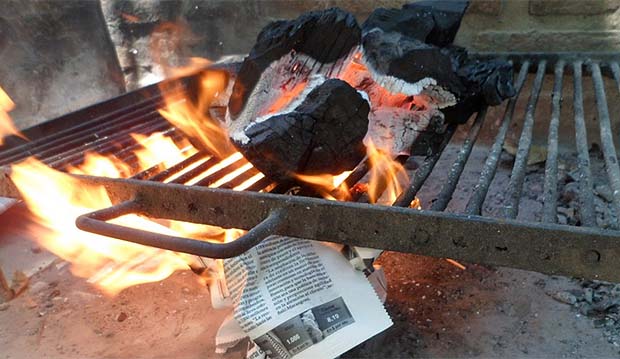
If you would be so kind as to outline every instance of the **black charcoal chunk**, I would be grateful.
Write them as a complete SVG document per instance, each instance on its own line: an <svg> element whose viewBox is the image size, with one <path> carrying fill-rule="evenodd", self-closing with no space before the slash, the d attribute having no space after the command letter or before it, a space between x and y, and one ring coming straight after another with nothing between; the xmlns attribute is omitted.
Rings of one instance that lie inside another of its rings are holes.
<svg viewBox="0 0 620 359"><path fill-rule="evenodd" d="M423 42L441 47L447 46L453 42L459 28L463 16L469 4L468 1L455 0L451 1L422 1L406 4L400 9L388 9L380 8L375 10L364 23L362 26L364 34L378 28L386 32L398 32L408 37L416 39Z"/></svg>
<svg viewBox="0 0 620 359"><path fill-rule="evenodd" d="M475 60L471 60L458 69L458 75L465 83L469 91L480 95L485 104L493 106L501 104L504 99L514 96L516 92L514 88L512 79L513 75L513 66L506 61L497 59L483 61Z"/></svg>
<svg viewBox="0 0 620 359"><path fill-rule="evenodd" d="M327 10L308 12L294 20L286 21L275 21L266 26L258 36L255 45L244 62L238 74L229 103L229 110L232 117L236 117L241 111L254 87L259 80L262 72L272 63L291 51L303 53L322 63L331 63L347 55L353 47L359 45L361 38L361 29L352 15L338 8L332 8Z"/></svg>
<svg viewBox="0 0 620 359"><path fill-rule="evenodd" d="M299 106L289 113L274 116L264 121L252 124L244 131L249 141L236 143L237 148L252 164L269 178L279 181L294 179L294 174L314 175L319 174L339 174L356 166L365 156L365 148L362 142L368 128L369 104L355 89L345 82L337 79L330 79L313 89Z"/></svg>
<svg viewBox="0 0 620 359"><path fill-rule="evenodd" d="M438 86L446 89L457 96L466 90L456 74L457 69L450 54L435 46L427 44L419 40L405 36L396 32L386 32L376 29L364 35L362 42L365 60L373 69L382 75L394 76L412 84L426 78L430 78L436 81Z"/></svg>

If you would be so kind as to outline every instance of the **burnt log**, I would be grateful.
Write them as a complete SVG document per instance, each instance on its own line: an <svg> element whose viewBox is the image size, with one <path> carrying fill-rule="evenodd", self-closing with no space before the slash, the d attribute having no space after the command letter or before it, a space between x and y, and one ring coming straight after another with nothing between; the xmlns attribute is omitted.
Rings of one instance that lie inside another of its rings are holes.
<svg viewBox="0 0 620 359"><path fill-rule="evenodd" d="M352 168L362 160L366 152L363 140L368 128L369 104L355 89L345 82L337 79L329 79L313 89L300 104L291 112L270 117L262 121L257 121L244 130L247 141L237 142L236 146L256 168L274 180L284 181L294 178L295 174L315 175L328 173L336 175Z"/></svg>

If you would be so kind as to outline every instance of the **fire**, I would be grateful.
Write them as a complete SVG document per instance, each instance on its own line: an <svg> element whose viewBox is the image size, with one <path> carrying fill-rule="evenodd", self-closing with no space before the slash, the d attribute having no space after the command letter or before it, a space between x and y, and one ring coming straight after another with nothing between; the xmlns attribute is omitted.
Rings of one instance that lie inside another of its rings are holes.
<svg viewBox="0 0 620 359"><path fill-rule="evenodd" d="M296 174L295 176L297 179L310 185L317 190L320 195L325 199L334 200L346 201L351 199L349 188L345 182L346 179L352 171L345 171L338 175L320 174L322 175L310 175Z"/></svg>
<svg viewBox="0 0 620 359"><path fill-rule="evenodd" d="M402 191L405 184L409 182L408 174L402 165L397 161L384 149L376 147L372 141L368 140L366 144L370 170L369 174L368 189L368 196L371 203L377 203L391 205Z"/></svg>
<svg viewBox="0 0 620 359"><path fill-rule="evenodd" d="M35 227L31 228L35 237L43 246L62 258L72 263L72 272L78 276L85 277L109 294L114 294L129 286L141 283L162 280L177 270L188 267L183 255L83 232L76 228L74 221L80 215L112 204L104 188L100 187L86 188L80 182L66 174L54 170L34 159L28 159L12 167L12 179L18 187L22 197L43 228ZM118 224L159 232L171 232L166 228L137 216L128 216L118 220ZM120 173L113 173L114 164L104 158L91 156L86 167L94 166L100 175L114 175L119 178Z"/></svg>
<svg viewBox="0 0 620 359"><path fill-rule="evenodd" d="M86 278L106 293L112 295L127 287L137 284L162 280L177 270L187 269L189 264L195 262L194 256L163 250L84 232L76 228L74 221L79 215L112 205L105 188L96 186L87 188L78 180L67 174L52 169L35 159L30 158L11 167L11 178L19 190L25 202L36 218L39 226L31 226L30 231L41 245L62 258L72 263L71 269L75 275ZM239 230L225 230L218 227L173 222L169 223L152 221L136 215L127 215L112 221L117 224L158 233L222 242L233 240L244 233ZM169 138L159 132L150 136L134 135L135 139L145 147L135 152L141 171L163 162L168 166L191 156L194 152L178 146ZM89 153L81 166L67 168L69 173L110 177L126 177L135 172L129 165L115 158Z"/></svg>
<svg viewBox="0 0 620 359"><path fill-rule="evenodd" d="M207 150L211 153L221 158L226 156L233 152L233 148L230 142L226 131L220 122L216 119L212 118L209 112L211 104L226 90L228 82L227 75L221 71L208 70L203 72L199 79L197 90L197 97L196 101L192 101L187 95L184 100L178 101L170 96L165 96L165 107L159 110L160 114L167 120L186 134L198 142L199 146ZM162 89L166 90L168 85L163 82Z"/></svg>
<svg viewBox="0 0 620 359"><path fill-rule="evenodd" d="M19 131L15 126L9 114L15 107L14 103L5 91L0 86L0 145L4 144L3 143L3 138L10 135L15 135L20 137L25 138Z"/></svg>
<svg viewBox="0 0 620 359"><path fill-rule="evenodd" d="M141 144L142 148L135 151L135 154L138 160L140 168L143 169L159 166L163 169L168 168L180 162L198 151L187 141L183 141L180 147L170 138L161 133L157 132L149 136L138 134L131 135L137 143Z"/></svg>

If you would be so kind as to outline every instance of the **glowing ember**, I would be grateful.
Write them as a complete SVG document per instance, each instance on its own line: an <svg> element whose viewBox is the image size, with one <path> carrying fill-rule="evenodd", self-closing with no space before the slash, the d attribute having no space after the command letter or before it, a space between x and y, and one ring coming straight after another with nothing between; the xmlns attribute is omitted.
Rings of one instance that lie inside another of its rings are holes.
<svg viewBox="0 0 620 359"><path fill-rule="evenodd" d="M0 86L0 145L4 144L3 143L3 138L10 135L16 135L26 139L18 130L15 126L10 116L9 117L9 112L13 110L15 106L14 102L10 98L6 92Z"/></svg>
<svg viewBox="0 0 620 359"><path fill-rule="evenodd" d="M285 92L273 102L262 115L272 114L276 113L282 109L285 108L299 96L307 86L307 82L306 81L295 84L290 90L287 85L283 86L282 90Z"/></svg>

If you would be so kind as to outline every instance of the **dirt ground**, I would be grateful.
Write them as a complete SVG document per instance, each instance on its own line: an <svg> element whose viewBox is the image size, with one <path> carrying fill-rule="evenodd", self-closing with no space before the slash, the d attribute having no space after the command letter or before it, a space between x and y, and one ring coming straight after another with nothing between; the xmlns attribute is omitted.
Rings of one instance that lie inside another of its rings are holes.
<svg viewBox="0 0 620 359"><path fill-rule="evenodd" d="M389 285L386 307L394 322L390 329L358 347L344 354L344 358L589 358L620 358L620 343L611 339L594 319L583 315L577 307L556 300L558 292L582 292L584 283L571 279L518 270L466 264L464 271L440 259L387 252L378 260L385 270ZM223 356L214 353L214 338L219 325L227 313L211 308L208 291L191 271L178 272L164 281L128 288L115 297L106 297L84 279L73 277L67 263L56 260L31 278L29 288L20 296L7 304L0 304L0 358L243 358L245 351L244 342ZM19 264L19 259L7 252L6 242L10 240L13 251L16 237L22 240L28 263L49 264L49 258L45 251L31 251L35 243L17 234L21 225L3 215L0 219L0 263L6 264L3 254ZM461 213L478 177L480 168L486 157L488 146L475 147L447 211ZM539 164L528 169L519 220L540 220L543 164ZM513 160L505 152L483 209L484 215L495 216L500 208ZM459 148L455 146L446 150L420 194L423 209L428 207L440 188ZM578 219L570 212L575 202L569 194L574 191L567 179L574 168L572 157L562 157L560 163L560 188L564 220L571 224ZM489 120L479 137L486 141L492 139L498 122ZM598 156L594 151L592 157L595 181L605 178ZM597 215L609 213L607 202L597 197ZM461 142L469 128L464 125L455 135ZM573 132L570 124L562 131ZM540 118L549 119L546 113L540 113ZM519 133L518 123L511 133Z"/></svg>
<svg viewBox="0 0 620 359"><path fill-rule="evenodd" d="M569 306L552 299L553 293L580 285L568 279L509 269L492 269L472 264L462 270L442 260L396 253L384 253L380 261L386 270L389 286L386 306L394 322L394 326L372 340L345 354L345 358L457 357L476 358L498 357L613 358L620 356L620 347L608 342L590 319L579 314ZM0 358L242 358L245 350L243 342L226 355L214 354L214 336L225 313L211 308L208 291L191 271L178 272L164 281L127 288L114 298L106 297L83 279L72 276L67 262L57 261L31 279L29 289L0 310Z"/></svg>

